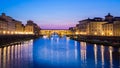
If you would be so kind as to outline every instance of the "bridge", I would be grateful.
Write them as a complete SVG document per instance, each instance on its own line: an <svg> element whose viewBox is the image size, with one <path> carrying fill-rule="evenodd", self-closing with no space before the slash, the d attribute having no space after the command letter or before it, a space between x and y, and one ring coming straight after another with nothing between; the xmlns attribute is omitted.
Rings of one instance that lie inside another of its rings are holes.
<svg viewBox="0 0 120 68"><path fill-rule="evenodd" d="M49 36L55 33L57 33L59 36L70 35L73 33L69 30L65 29L42 29L44 30L40 30L40 34L42 35L46 35Z"/></svg>

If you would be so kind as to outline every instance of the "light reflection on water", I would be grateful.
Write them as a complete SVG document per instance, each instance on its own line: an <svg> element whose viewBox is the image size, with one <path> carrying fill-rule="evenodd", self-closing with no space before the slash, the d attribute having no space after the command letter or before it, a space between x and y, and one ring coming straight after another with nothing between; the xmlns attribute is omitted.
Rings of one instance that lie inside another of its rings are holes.
<svg viewBox="0 0 120 68"><path fill-rule="evenodd" d="M33 49L33 40L29 40L31 41L28 41L18 45L7 46L2 48L0 48L0 68L32 68L32 64L29 63L33 61L32 55L33 57L32 47Z"/></svg>
<svg viewBox="0 0 120 68"><path fill-rule="evenodd" d="M16 45L8 46L0 48L0 68L44 68L42 67L47 68L53 67L74 68L72 67L77 68L120 68L120 48L115 48L111 46L105 46L101 45L99 46L96 44L89 44L85 42L80 42L72 40L68 37L59 38L57 35L53 36L50 38L46 38L48 37L42 38L41 38L33 40L26 41L20 44Z"/></svg>

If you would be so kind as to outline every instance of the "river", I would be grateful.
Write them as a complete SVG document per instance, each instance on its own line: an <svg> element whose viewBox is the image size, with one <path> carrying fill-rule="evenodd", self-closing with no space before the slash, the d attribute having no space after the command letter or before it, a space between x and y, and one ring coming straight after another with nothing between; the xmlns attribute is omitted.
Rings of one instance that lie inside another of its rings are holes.
<svg viewBox="0 0 120 68"><path fill-rule="evenodd" d="M13 45L2 47L0 49L0 68L120 68L120 48L116 48L111 46L106 46L94 44L90 44L85 42L81 42L69 39L70 38L65 36L60 38L58 35L53 35L49 38L44 36L43 38L33 39L26 41L20 43L22 44Z"/></svg>

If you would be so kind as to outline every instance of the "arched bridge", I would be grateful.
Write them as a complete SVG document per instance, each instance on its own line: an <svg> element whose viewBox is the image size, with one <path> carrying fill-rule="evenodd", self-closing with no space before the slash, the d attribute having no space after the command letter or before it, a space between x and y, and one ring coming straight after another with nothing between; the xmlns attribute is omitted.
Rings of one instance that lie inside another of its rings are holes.
<svg viewBox="0 0 120 68"><path fill-rule="evenodd" d="M65 35L69 35L73 33L69 30L65 29L42 29L44 30L40 30L40 34L42 35L46 35L49 36L55 33L56 33L61 36Z"/></svg>

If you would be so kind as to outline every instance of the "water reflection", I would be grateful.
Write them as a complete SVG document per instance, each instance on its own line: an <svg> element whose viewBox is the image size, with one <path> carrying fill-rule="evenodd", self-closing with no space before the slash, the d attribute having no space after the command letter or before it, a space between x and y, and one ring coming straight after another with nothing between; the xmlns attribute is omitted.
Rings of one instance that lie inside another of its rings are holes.
<svg viewBox="0 0 120 68"><path fill-rule="evenodd" d="M94 56L95 60L94 58L95 62L95 68L97 65L97 46L98 45L94 44Z"/></svg>
<svg viewBox="0 0 120 68"><path fill-rule="evenodd" d="M32 55L33 57L31 50L32 52L33 43L32 45L33 41L34 40L29 40L31 41L28 41L24 43L18 45L14 45L1 48L0 49L0 68L25 68L23 67L28 68L32 68L32 65L29 65L32 60ZM29 60L29 64L28 62Z"/></svg>
<svg viewBox="0 0 120 68"><path fill-rule="evenodd" d="M86 63L86 42L80 42L81 50L81 60L83 64L87 64ZM84 65L84 66L85 66L86 65Z"/></svg>
<svg viewBox="0 0 120 68"><path fill-rule="evenodd" d="M0 48L0 68L51 68L55 67L68 68L119 68L120 66L120 48L115 48L111 46L106 46L94 44L89 44L85 42L81 42L72 40L68 37L59 38L57 35L52 35L52 37L50 38L40 38L36 40L25 41L20 44L16 45L8 46Z"/></svg>
<svg viewBox="0 0 120 68"><path fill-rule="evenodd" d="M112 55L113 48L111 46L109 47L110 59L110 68L113 68L113 59L111 58L113 58Z"/></svg>
<svg viewBox="0 0 120 68"><path fill-rule="evenodd" d="M101 45L101 54L102 64L102 68L104 68L104 47L105 46Z"/></svg>
<svg viewBox="0 0 120 68"><path fill-rule="evenodd" d="M77 49L77 41L75 41L75 60L77 60L77 54L78 56Z"/></svg>

